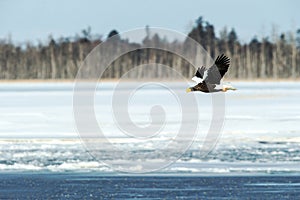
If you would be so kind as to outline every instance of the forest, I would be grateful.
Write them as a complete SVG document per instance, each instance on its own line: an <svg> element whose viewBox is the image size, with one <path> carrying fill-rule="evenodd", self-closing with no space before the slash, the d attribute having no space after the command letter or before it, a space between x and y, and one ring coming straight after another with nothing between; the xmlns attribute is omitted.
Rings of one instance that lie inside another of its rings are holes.
<svg viewBox="0 0 300 200"><path fill-rule="evenodd" d="M300 78L300 29L294 32L278 33L275 27L269 35L261 38L254 37L250 42L241 42L236 32L233 28L229 30L225 28L217 35L214 26L200 16L188 34L188 36L197 41L214 59L218 54L223 53L231 58L231 67L229 73L225 76L230 79L295 79ZM89 27L75 37L62 37L56 40L50 36L48 42L35 44L28 42L24 45L18 45L9 39L0 39L0 79L75 79L78 70L85 58L91 50L104 41L101 37L97 37L91 33L91 28ZM151 61L172 67L177 70L186 77L190 77L194 73L194 69L187 61L180 57L169 52L159 50L147 49L140 49L142 50L133 51L115 60L102 76L102 78L118 78L129 69ZM183 48L184 41L169 41L168 38L162 38L157 34L145 37L142 43L160 43L166 46L171 45L177 48ZM134 46L139 47L139 43L132 43L125 39L118 38L124 46ZM108 34L108 38L118 35L118 31L113 30ZM163 77L163 72L158 72L156 77Z"/></svg>

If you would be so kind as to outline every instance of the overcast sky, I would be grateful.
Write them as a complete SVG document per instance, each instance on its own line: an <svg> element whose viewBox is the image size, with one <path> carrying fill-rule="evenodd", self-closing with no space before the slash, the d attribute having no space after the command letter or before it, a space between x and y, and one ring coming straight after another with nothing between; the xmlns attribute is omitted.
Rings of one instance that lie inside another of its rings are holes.
<svg viewBox="0 0 300 200"><path fill-rule="evenodd" d="M62 36L73 36L90 25L92 29L92 33L106 36L113 28L121 32L149 25L151 27L159 27L171 29L184 33L188 33L192 25L199 16L203 16L205 20L207 20L214 25L217 33L225 26L229 28L234 27L241 41L248 41L254 36L270 35L272 24L276 25L280 31L285 31L300 29L300 1L296 0L213 0L206 1L196 0L186 0L182 1L168 0L92 0L88 1L70 0L0 0L0 38L7 38L9 34L15 42L46 40L50 34L56 38Z"/></svg>

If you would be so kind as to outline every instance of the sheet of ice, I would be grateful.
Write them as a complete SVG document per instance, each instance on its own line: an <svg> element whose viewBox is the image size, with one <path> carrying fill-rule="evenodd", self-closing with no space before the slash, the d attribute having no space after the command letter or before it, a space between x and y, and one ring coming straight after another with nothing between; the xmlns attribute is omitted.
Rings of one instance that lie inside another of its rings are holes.
<svg viewBox="0 0 300 200"><path fill-rule="evenodd" d="M233 92L226 92L226 119L223 131L223 137L233 139L242 137L250 139L267 138L279 139L277 138L297 137L300 129L298 125L300 118L300 83L296 82L237 82L232 84L239 89ZM0 137L78 137L74 126L72 100L73 90L73 83L0 83L0 96L1 100L0 109ZM178 123L181 119L180 110L180 106L172 96L167 94L164 89L158 88L148 88L138 93L129 105L129 113L133 120L137 123L145 124L149 123L149 110L153 104L160 104L164 107L174 129L178 128ZM121 136L113 133L110 129L116 129L112 116L111 100L115 83L101 83L101 98L97 98L97 93L95 99L96 103L95 107L97 118L102 125L106 128L110 136ZM211 99L209 94L198 93L199 109L200 119L204 122L199 125L205 130L210 122L211 116ZM181 83L174 83L176 89L184 91L185 89ZM168 129L172 130L172 125ZM187 107L190 105L183 105Z"/></svg>

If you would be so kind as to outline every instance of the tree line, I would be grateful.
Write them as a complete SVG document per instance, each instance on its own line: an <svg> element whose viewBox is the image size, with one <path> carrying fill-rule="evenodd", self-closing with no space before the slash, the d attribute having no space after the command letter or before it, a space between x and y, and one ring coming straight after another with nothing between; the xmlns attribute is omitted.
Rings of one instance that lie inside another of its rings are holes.
<svg viewBox="0 0 300 200"><path fill-rule="evenodd" d="M222 52L231 58L231 67L229 72L226 76L231 79L279 78L290 79L300 78L300 29L294 33L292 32L278 34L275 27L270 36L259 39L255 37L249 42L242 43L234 29L228 31L225 27L217 37L213 25L199 17L188 36L198 42L208 53L213 59ZM84 29L81 35L74 38L61 38L56 40L50 36L48 44L41 43L34 45L29 42L24 46L15 44L10 40L0 39L0 79L74 79L79 68L83 61L90 51L103 41L101 37L96 37L91 34L91 28ZM194 69L189 62L179 56L166 51L148 48L149 49L138 49L116 59L104 73L102 78L119 78L130 69L137 66L148 63L159 63L175 69L187 78L193 75ZM168 41L168 38L162 38L157 34L152 35L148 34L141 43L157 44L158 42L162 46L172 46L172 48L184 48L185 41ZM108 38L113 37L121 42L123 46L133 46L137 48L142 45L138 43L129 42L129 40L120 38L116 30L112 30L108 35ZM154 75L155 77L165 77L164 70L158 68ZM148 75L138 72L135 77L145 77ZM114 51L112 46L109 51Z"/></svg>

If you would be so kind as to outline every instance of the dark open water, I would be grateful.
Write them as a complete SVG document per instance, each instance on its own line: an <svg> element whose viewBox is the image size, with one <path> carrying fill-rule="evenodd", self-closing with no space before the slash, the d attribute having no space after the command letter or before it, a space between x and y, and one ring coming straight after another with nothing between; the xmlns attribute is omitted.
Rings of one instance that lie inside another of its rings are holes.
<svg viewBox="0 0 300 200"><path fill-rule="evenodd" d="M0 183L0 199L279 199L298 199L300 196L300 176L270 176L180 176L149 176L130 176L102 175L90 173L88 174L64 173L59 174L51 173L43 173L39 174L35 173L7 173L1 174Z"/></svg>

